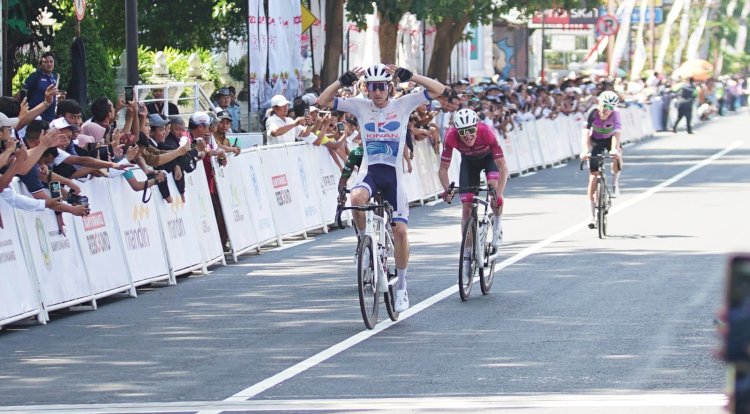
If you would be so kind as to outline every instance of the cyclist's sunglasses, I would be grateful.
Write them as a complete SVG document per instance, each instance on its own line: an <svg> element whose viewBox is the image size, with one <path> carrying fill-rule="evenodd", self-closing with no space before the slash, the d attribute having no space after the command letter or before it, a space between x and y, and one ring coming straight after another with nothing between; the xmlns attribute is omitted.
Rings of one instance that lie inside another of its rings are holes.
<svg viewBox="0 0 750 414"><path fill-rule="evenodd" d="M368 81L367 86L368 91L376 91L374 90L387 91L388 89L388 82L369 82Z"/></svg>
<svg viewBox="0 0 750 414"><path fill-rule="evenodd" d="M470 127L466 128L458 129L458 134L462 137L476 133L477 129L476 127Z"/></svg>
<svg viewBox="0 0 750 414"><path fill-rule="evenodd" d="M603 108L607 110L611 110L610 111L614 110L614 106L609 104L603 104Z"/></svg>

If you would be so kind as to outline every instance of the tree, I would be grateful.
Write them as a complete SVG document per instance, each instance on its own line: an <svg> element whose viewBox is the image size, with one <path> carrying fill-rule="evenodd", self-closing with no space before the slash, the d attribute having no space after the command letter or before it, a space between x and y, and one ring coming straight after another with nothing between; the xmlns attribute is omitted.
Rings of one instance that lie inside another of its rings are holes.
<svg viewBox="0 0 750 414"><path fill-rule="evenodd" d="M38 22L42 11L46 8L52 19L60 20L61 15L56 8L51 6L49 0L7 0L7 19L5 24L7 29L7 39L3 49L5 56L3 60L3 89L8 96L12 93L11 89L12 79L19 67L24 63L30 63L36 67L44 49L39 45L49 45L53 36L52 28L43 26Z"/></svg>
<svg viewBox="0 0 750 414"><path fill-rule="evenodd" d="M209 49L225 49L229 40L245 39L247 32L248 1L244 0L171 0L169 1L138 1L139 44L155 50L161 50L168 46L178 49L204 48ZM101 31L101 36L111 53L117 57L125 48L125 10L123 0L97 0L89 2L90 13L97 25L106 29Z"/></svg>
<svg viewBox="0 0 750 414"><path fill-rule="evenodd" d="M398 31L398 24L405 13L411 9L414 1L400 0L377 0L373 2L370 0L349 0L346 5L349 18L357 24L358 28L362 29L366 28L366 16L375 12L374 4L377 9L379 20L379 27L378 34L380 50L380 61L386 63L395 63L396 59L396 51Z"/></svg>
<svg viewBox="0 0 750 414"><path fill-rule="evenodd" d="M447 73L451 53L456 44L464 38L463 32L467 24L489 24L500 14L515 10L524 15L528 15L535 11L550 9L562 9L566 10L583 7L580 1L572 0L535 0L521 1L517 0L500 2L495 0L415 0L411 10L419 19L434 23L436 27L436 33L433 51L428 69L427 76L443 81L447 80ZM591 1L587 7L598 7L597 1Z"/></svg>
<svg viewBox="0 0 750 414"><path fill-rule="evenodd" d="M323 64L320 74L321 76L321 84L324 88L338 79L339 68L338 67L343 45L343 20L344 0L327 0L325 4L326 25L327 29L326 31L325 48Z"/></svg>

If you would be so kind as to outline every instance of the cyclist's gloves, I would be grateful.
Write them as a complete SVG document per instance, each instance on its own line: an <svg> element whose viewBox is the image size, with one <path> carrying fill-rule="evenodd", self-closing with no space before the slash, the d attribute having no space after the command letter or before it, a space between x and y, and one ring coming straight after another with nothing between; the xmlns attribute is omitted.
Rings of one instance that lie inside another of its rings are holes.
<svg viewBox="0 0 750 414"><path fill-rule="evenodd" d="M406 82L410 80L412 78L413 74L410 70L400 67L398 68L397 68L395 72L395 76L402 82Z"/></svg>
<svg viewBox="0 0 750 414"><path fill-rule="evenodd" d="M350 87L356 82L358 78L356 74L352 71L346 71L339 79L339 81L343 86Z"/></svg>

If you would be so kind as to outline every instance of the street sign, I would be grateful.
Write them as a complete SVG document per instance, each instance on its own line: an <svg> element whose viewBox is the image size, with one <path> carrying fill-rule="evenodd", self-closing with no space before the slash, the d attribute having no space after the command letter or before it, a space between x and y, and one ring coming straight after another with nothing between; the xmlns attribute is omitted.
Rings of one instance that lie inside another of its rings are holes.
<svg viewBox="0 0 750 414"><path fill-rule="evenodd" d="M303 33L306 31L317 21L317 17L303 4L301 4L301 26L302 24L301 32Z"/></svg>
<svg viewBox="0 0 750 414"><path fill-rule="evenodd" d="M597 19L596 26L597 31L603 35L607 36L616 34L619 28L619 23L616 16L610 14L606 14L601 16Z"/></svg>
<svg viewBox="0 0 750 414"><path fill-rule="evenodd" d="M77 18L80 22L85 17L86 1L87 0L74 0L74 4Z"/></svg>

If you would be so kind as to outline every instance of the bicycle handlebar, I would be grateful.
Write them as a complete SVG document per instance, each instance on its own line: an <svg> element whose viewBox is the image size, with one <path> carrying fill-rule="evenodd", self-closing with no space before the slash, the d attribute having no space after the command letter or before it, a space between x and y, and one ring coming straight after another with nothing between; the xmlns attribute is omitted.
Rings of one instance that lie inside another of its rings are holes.
<svg viewBox="0 0 750 414"><path fill-rule="evenodd" d="M369 211L373 211L382 208L386 210L389 218L390 218L392 222L393 211L392 207L388 201L385 201L381 204L370 204L359 206L344 206L343 195L351 191L345 188L340 191L339 196L340 194L339 202L336 209L335 222L340 229L344 229L345 227L341 218L342 212L346 210Z"/></svg>

